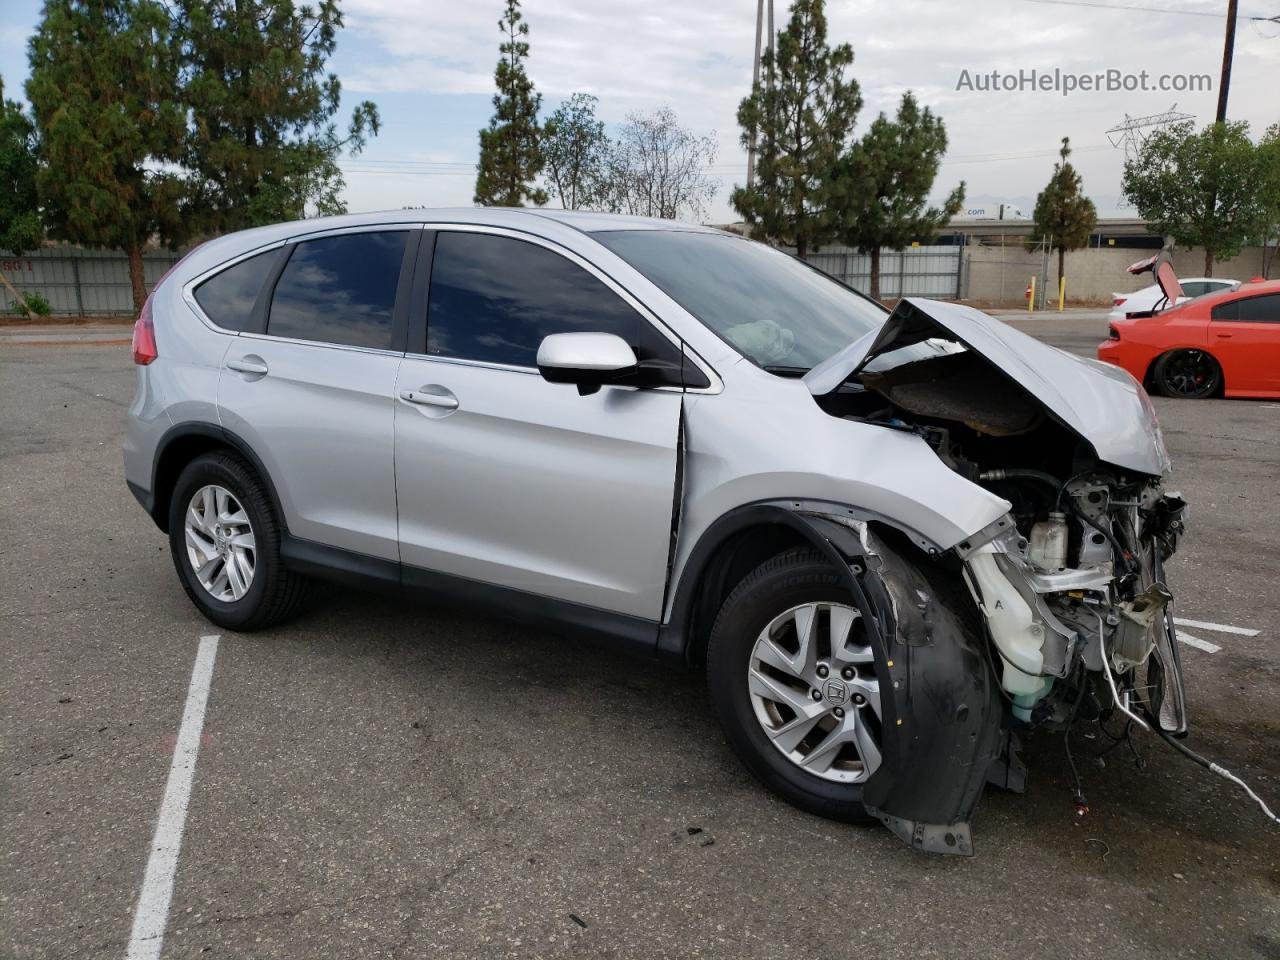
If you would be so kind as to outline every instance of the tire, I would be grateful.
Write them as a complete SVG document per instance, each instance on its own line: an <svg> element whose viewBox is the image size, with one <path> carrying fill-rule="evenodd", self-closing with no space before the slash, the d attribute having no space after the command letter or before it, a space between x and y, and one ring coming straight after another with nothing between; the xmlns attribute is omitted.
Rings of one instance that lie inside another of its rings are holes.
<svg viewBox="0 0 1280 960"><path fill-rule="evenodd" d="M767 668L755 657L762 632L792 608L828 604L852 608L853 602L837 571L813 549L793 549L768 560L743 579L725 600L713 627L707 650L708 683L711 699L725 736L746 767L768 788L799 809L835 820L854 823L875 823L862 804L862 783L835 781L804 769L778 745L783 738L771 739L758 715L759 698L753 698L748 672ZM852 715L854 695L850 692L844 702Z"/></svg>
<svg viewBox="0 0 1280 960"><path fill-rule="evenodd" d="M172 559L185 592L204 616L219 627L244 632L262 629L282 622L295 614L309 595L309 580L285 568L280 556L282 525L261 480L242 459L225 451L201 455L190 462L178 476L169 505L169 533ZM211 585L202 584L193 556L203 559L218 551L224 552L221 568L215 556L211 565L218 575L206 574ZM220 517L229 518L225 526L215 522ZM217 527L216 539L211 529Z"/></svg>
<svg viewBox="0 0 1280 960"><path fill-rule="evenodd" d="M1152 381L1158 392L1167 397L1191 399L1203 399L1214 395L1219 391L1223 383L1222 369L1216 360L1208 353L1200 350L1177 350L1165 354L1158 358L1152 369Z"/></svg>

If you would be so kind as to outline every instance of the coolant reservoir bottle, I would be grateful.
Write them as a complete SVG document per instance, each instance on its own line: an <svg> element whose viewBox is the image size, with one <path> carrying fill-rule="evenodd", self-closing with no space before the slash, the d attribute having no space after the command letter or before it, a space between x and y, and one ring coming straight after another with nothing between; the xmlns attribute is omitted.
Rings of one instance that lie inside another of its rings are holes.
<svg viewBox="0 0 1280 960"><path fill-rule="evenodd" d="M1058 571L1066 566L1068 531L1065 514L1057 511L1049 513L1047 520L1032 525L1029 541L1028 558L1033 566L1045 571Z"/></svg>

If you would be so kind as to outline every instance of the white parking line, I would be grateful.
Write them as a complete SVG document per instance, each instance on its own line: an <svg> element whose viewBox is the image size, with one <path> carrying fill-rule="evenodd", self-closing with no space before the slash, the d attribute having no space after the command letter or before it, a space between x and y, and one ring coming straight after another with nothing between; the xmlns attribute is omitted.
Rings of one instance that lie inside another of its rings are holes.
<svg viewBox="0 0 1280 960"><path fill-rule="evenodd" d="M1212 643L1178 630L1177 635L1178 640L1183 643L1209 653L1217 653L1222 649L1219 645Z"/></svg>
<svg viewBox="0 0 1280 960"><path fill-rule="evenodd" d="M1188 626L1212 631L1249 637L1259 636L1260 631L1254 629L1244 628L1196 620L1179 618L1174 617L1174 623L1180 626Z"/></svg>
<svg viewBox="0 0 1280 960"><path fill-rule="evenodd" d="M135 914L126 960L158 960L161 953L187 810L195 769L219 636L201 636L166 788L160 807L153 841Z"/></svg>

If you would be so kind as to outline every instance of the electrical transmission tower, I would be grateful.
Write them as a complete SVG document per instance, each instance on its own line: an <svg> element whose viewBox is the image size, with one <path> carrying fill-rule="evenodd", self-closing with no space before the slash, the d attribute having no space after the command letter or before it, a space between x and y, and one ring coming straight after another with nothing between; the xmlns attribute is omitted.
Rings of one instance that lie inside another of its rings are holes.
<svg viewBox="0 0 1280 960"><path fill-rule="evenodd" d="M1194 119L1193 115L1178 111L1176 103L1168 110L1162 113L1139 117L1132 117L1126 114L1123 122L1106 131L1109 141L1113 147L1123 147L1126 162L1136 159L1151 134L1157 129L1171 124Z"/></svg>

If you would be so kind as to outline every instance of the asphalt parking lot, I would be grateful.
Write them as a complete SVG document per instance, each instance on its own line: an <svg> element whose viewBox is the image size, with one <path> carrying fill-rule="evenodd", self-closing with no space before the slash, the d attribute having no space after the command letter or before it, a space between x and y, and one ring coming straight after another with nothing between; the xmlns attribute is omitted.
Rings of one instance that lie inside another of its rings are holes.
<svg viewBox="0 0 1280 960"><path fill-rule="evenodd" d="M976 859L941 859L911 852L886 831L838 825L795 811L756 786L730 753L713 721L700 677L503 622L333 589L300 620L263 634L220 636L164 941L164 957L667 957L1280 958L1280 834L1242 794L1148 738L1138 739L1144 769L1122 750L1092 760L1102 742L1075 738L1091 813L1076 820L1060 736L1029 742L1030 785L1022 797L988 790L975 820ZM165 542L123 485L119 442L135 376L119 329L71 343L0 337L0 958L125 957L200 637L218 632L196 614L176 581ZM1180 488L1193 506L1191 531L1169 573L1180 617L1259 632L1191 631L1219 651L1184 646L1195 745L1280 803L1280 402L1156 400ZM1005 319L1049 341L1086 354L1106 334L1101 312Z"/></svg>

